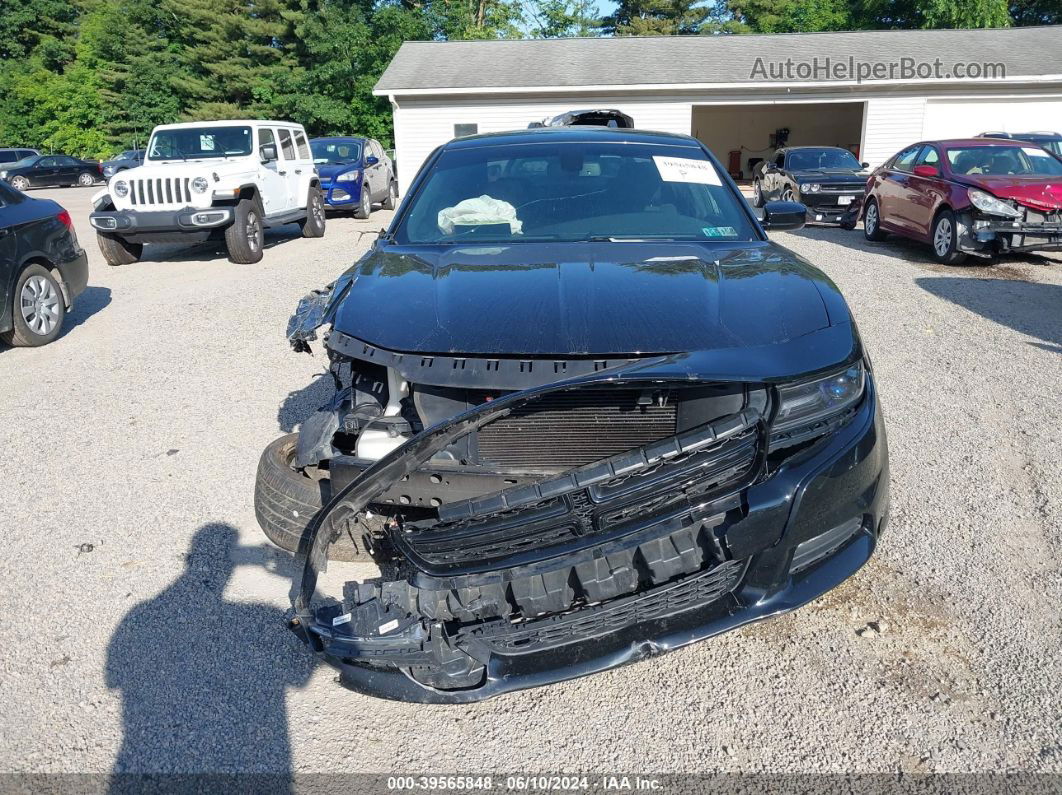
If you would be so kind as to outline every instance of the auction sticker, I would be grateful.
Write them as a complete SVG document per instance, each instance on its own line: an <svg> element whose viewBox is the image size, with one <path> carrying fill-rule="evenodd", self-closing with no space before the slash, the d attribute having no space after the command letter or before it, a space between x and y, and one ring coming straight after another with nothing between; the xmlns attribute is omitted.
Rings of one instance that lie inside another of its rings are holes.
<svg viewBox="0 0 1062 795"><path fill-rule="evenodd" d="M710 161L653 155L653 160L662 179L669 182L679 182L703 184L722 186L720 178Z"/></svg>

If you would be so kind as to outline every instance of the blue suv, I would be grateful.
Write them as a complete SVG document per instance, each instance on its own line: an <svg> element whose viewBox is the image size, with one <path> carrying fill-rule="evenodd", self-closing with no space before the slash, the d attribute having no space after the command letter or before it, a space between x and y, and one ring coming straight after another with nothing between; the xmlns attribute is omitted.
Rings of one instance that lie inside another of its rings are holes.
<svg viewBox="0 0 1062 795"><path fill-rule="evenodd" d="M358 137L325 137L312 139L310 145L315 165L319 174L326 205L331 208L353 210L356 218L368 219L373 203L380 203L384 209L395 209L398 193L393 163L376 140Z"/></svg>

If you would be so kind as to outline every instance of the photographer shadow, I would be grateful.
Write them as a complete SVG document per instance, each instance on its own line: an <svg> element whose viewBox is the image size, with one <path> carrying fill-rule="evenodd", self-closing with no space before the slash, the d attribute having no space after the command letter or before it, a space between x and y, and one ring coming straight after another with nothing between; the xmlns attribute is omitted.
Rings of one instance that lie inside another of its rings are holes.
<svg viewBox="0 0 1062 795"><path fill-rule="evenodd" d="M124 618L109 643L106 666L106 686L122 691L123 741L113 768L111 791L131 791L143 785L145 777L179 774L200 776L251 772L264 775L260 783L271 792L289 788L292 765L286 709L287 689L305 687L314 666L314 657L285 629L286 611L266 604L227 601L222 594L237 565L259 565L282 576L288 573L276 568L291 568L292 560L264 547L238 547L236 528L226 524L207 524L195 531L184 572L160 594L135 606Z"/></svg>

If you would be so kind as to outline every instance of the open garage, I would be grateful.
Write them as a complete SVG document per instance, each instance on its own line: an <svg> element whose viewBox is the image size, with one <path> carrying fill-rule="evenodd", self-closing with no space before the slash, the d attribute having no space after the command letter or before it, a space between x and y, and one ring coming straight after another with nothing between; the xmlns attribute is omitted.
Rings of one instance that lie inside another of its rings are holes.
<svg viewBox="0 0 1062 795"><path fill-rule="evenodd" d="M807 145L834 146L849 149L858 158L861 152L865 102L781 103L763 104L695 105L692 109L691 134L707 145L736 179L749 179L757 162L767 158L779 147Z"/></svg>

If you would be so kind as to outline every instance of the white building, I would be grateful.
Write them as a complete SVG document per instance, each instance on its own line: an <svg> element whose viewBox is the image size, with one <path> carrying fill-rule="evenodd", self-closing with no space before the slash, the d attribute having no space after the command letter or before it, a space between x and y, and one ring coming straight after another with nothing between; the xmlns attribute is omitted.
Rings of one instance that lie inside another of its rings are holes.
<svg viewBox="0 0 1062 795"><path fill-rule="evenodd" d="M375 94L388 97L393 107L400 185L407 186L431 150L455 136L518 129L570 109L612 107L633 116L637 128L695 135L734 173L749 177L749 161L771 155L777 130L787 129L789 145L816 144L846 146L873 167L908 144L923 139L970 136L987 131L1025 132L1062 129L1062 26L983 30L877 31L840 33L404 43L375 87Z"/></svg>

